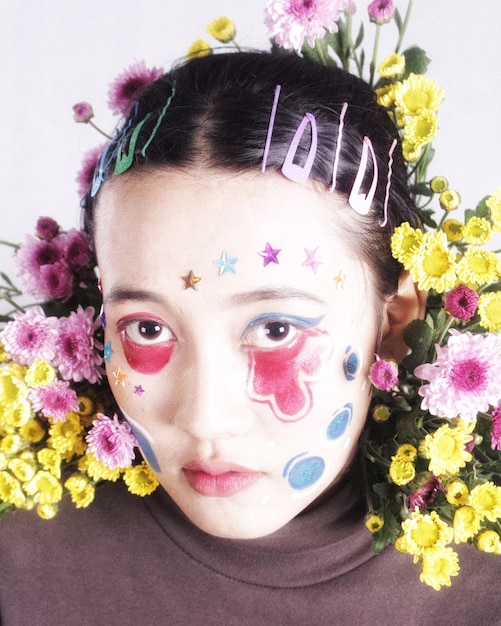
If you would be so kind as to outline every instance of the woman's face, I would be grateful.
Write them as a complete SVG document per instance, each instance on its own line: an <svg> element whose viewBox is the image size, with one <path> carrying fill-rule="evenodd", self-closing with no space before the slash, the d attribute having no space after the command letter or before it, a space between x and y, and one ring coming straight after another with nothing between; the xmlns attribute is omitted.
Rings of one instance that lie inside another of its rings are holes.
<svg viewBox="0 0 501 626"><path fill-rule="evenodd" d="M300 185L274 174L238 176L210 172L166 170L118 176L104 184L97 207L96 244L104 297L107 373L117 401L138 438L144 456L163 487L191 521L207 533L230 538L262 537L282 527L335 483L351 459L367 413L370 395L367 373L373 361L378 325L372 287L349 242L336 229L336 211L345 208L336 196L314 190L310 184Z"/></svg>

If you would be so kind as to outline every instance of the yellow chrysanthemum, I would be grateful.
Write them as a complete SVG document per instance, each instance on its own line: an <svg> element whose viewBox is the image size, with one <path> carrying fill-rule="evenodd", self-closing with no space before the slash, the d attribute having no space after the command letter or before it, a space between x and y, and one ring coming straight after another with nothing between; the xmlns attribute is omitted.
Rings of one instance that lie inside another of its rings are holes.
<svg viewBox="0 0 501 626"><path fill-rule="evenodd" d="M468 244L477 245L483 245L491 239L492 233L492 228L490 222L485 218L473 216L473 217L469 219L464 228L463 235L464 239Z"/></svg>
<svg viewBox="0 0 501 626"><path fill-rule="evenodd" d="M397 485L401 486L407 484L413 480L415 476L415 471L414 464L401 456L393 456L392 459L389 470L389 474L392 481Z"/></svg>
<svg viewBox="0 0 501 626"><path fill-rule="evenodd" d="M404 222L394 230L391 240L391 248L393 257L397 260L408 270L416 252L423 246L424 236L423 231L411 227L408 222Z"/></svg>
<svg viewBox="0 0 501 626"><path fill-rule="evenodd" d="M421 156L423 152L422 144L419 144L406 138L402 142L402 151L404 159L409 163L413 163L417 161Z"/></svg>
<svg viewBox="0 0 501 626"><path fill-rule="evenodd" d="M382 423L387 421L391 415L391 411L387 406L379 404L374 407L372 411L372 416L375 421L379 423Z"/></svg>
<svg viewBox="0 0 501 626"><path fill-rule="evenodd" d="M45 430L42 426L38 420L34 420L32 419L23 425L19 430L20 436L30 443L37 443L41 441L45 435Z"/></svg>
<svg viewBox="0 0 501 626"><path fill-rule="evenodd" d="M33 415L32 408L28 400L23 400L10 404L3 407L2 416L5 424L7 424L19 428L28 423L31 419Z"/></svg>
<svg viewBox="0 0 501 626"><path fill-rule="evenodd" d="M82 455L87 447L82 436L83 427L80 422L78 415L73 413L68 413L64 422L56 422L50 426L49 431L48 445L58 451L64 458L68 460L75 454Z"/></svg>
<svg viewBox="0 0 501 626"><path fill-rule="evenodd" d="M454 475L472 459L471 453L466 450L466 446L471 440L471 436L470 429L462 424L452 428L449 424L445 424L433 433L428 434L423 441L420 447L420 452L425 458L429 459L429 469L435 476Z"/></svg>
<svg viewBox="0 0 501 626"><path fill-rule="evenodd" d="M447 501L451 504L458 506L466 504L469 493L468 487L462 480L456 479L446 484L444 489Z"/></svg>
<svg viewBox="0 0 501 626"><path fill-rule="evenodd" d="M54 367L46 361L37 358L34 363L27 369L25 379L26 384L30 387L34 388L45 387L54 381L56 377L56 372Z"/></svg>
<svg viewBox="0 0 501 626"><path fill-rule="evenodd" d="M435 193L441 193L448 189L449 185L447 178L443 176L436 176L431 179L430 184L430 189Z"/></svg>
<svg viewBox="0 0 501 626"><path fill-rule="evenodd" d="M189 46L186 58L186 60L191 60L195 58L204 57L209 55L213 52L208 42L202 39L197 39Z"/></svg>
<svg viewBox="0 0 501 626"><path fill-rule="evenodd" d="M58 511L58 506L54 503L48 503L46 504L39 504L36 509L36 511L39 517L45 520L53 519L56 515Z"/></svg>
<svg viewBox="0 0 501 626"><path fill-rule="evenodd" d="M216 19L207 24L207 33L213 37L218 41L222 43L229 43L236 37L236 28L234 23L226 16L221 17Z"/></svg>
<svg viewBox="0 0 501 626"><path fill-rule="evenodd" d="M0 501L7 502L19 508L24 507L26 501L26 497L22 490L20 481L7 471L0 471Z"/></svg>
<svg viewBox="0 0 501 626"><path fill-rule="evenodd" d="M8 463L8 468L17 479L22 483L30 481L34 476L36 472L36 468L34 463L18 458L13 458Z"/></svg>
<svg viewBox="0 0 501 626"><path fill-rule="evenodd" d="M29 390L24 381L25 369L14 363L0 369L0 404L9 405L13 405L26 400L27 399Z"/></svg>
<svg viewBox="0 0 501 626"><path fill-rule="evenodd" d="M366 528L372 533L377 533L383 528L384 524L384 518L381 516L373 512L370 512L365 515L364 521Z"/></svg>
<svg viewBox="0 0 501 626"><path fill-rule="evenodd" d="M11 433L6 435L1 439L0 444L0 450L8 455L13 455L19 452L24 446L24 442L22 438L16 433Z"/></svg>
<svg viewBox="0 0 501 626"><path fill-rule="evenodd" d="M501 554L501 539L498 533L493 530L486 529L482 531L476 536L475 541L476 546L479 550L484 552L497 554Z"/></svg>
<svg viewBox="0 0 501 626"><path fill-rule="evenodd" d="M434 80L421 74L417 75L412 73L409 77L400 84L396 93L396 103L406 113L404 114L413 116L418 115L424 111L434 111L438 109L443 98L443 91L439 88Z"/></svg>
<svg viewBox="0 0 501 626"><path fill-rule="evenodd" d="M491 332L496 332L501 330L501 292L494 292L492 293L485 293L481 294L479 299L478 310L480 317L480 325L484 328L488 329Z"/></svg>
<svg viewBox="0 0 501 626"><path fill-rule="evenodd" d="M44 469L48 471L57 478L61 478L61 469L62 459L61 454L57 451L53 449L49 448L42 448L37 454L37 459Z"/></svg>
<svg viewBox="0 0 501 626"><path fill-rule="evenodd" d="M6 469L8 464L8 459L6 455L4 453L0 452L0 471Z"/></svg>
<svg viewBox="0 0 501 626"><path fill-rule="evenodd" d="M95 481L105 480L113 482L119 479L122 471L120 468L111 469L106 466L95 458L95 456L89 452L79 460L78 469L83 472L85 472Z"/></svg>
<svg viewBox="0 0 501 626"><path fill-rule="evenodd" d="M438 547L423 554L421 569L420 580L430 586L438 592L442 586L451 586L450 578L457 575L459 571L458 556L450 547Z"/></svg>
<svg viewBox="0 0 501 626"><path fill-rule="evenodd" d="M455 210L459 208L461 202L461 198L460 194L456 191L451 189L447 189L440 194L439 198L439 202L442 209L449 212Z"/></svg>
<svg viewBox="0 0 501 626"><path fill-rule="evenodd" d="M130 492L136 495L142 496L146 496L152 493L158 486L158 481L155 475L149 466L144 461L143 463L126 468L123 478Z"/></svg>
<svg viewBox="0 0 501 626"><path fill-rule="evenodd" d="M416 556L421 555L428 550L439 546L443 546L451 542L453 537L453 529L440 519L438 515L435 511L425 514L420 513L418 509L411 514L411 518L406 520L402 523L402 527L404 534L400 545L403 550L408 553Z"/></svg>
<svg viewBox="0 0 501 626"><path fill-rule="evenodd" d="M441 227L443 231L446 235L448 241L453 242L460 241L463 237L463 232L464 224L458 220L454 219L449 219L443 222Z"/></svg>
<svg viewBox="0 0 501 626"><path fill-rule="evenodd" d="M9 357L2 342L0 342L0 363L3 363L8 361L9 359Z"/></svg>
<svg viewBox="0 0 501 626"><path fill-rule="evenodd" d="M388 109L392 108L395 103L395 97L397 86L398 85L392 84L381 87L375 90L378 105Z"/></svg>
<svg viewBox="0 0 501 626"><path fill-rule="evenodd" d="M470 506L464 505L455 510L453 523L454 539L456 543L466 542L467 541L476 535L480 528L482 517L477 511Z"/></svg>
<svg viewBox="0 0 501 626"><path fill-rule="evenodd" d="M486 201L486 203L490 210L490 216L492 220L493 224L495 230L501 231L501 187L498 187L495 191L493 195L489 197Z"/></svg>
<svg viewBox="0 0 501 626"><path fill-rule="evenodd" d="M469 502L472 508L481 515L486 517L489 521L494 522L501 517L501 488L490 481L485 483L478 485L471 490L470 495Z"/></svg>
<svg viewBox="0 0 501 626"><path fill-rule="evenodd" d="M432 141L436 134L438 127L438 118L436 114L430 111L425 111L414 117L406 124L404 134L404 140L414 145L418 148L423 145Z"/></svg>
<svg viewBox="0 0 501 626"><path fill-rule="evenodd" d="M481 285L489 283L497 279L498 275L497 268L497 255L493 252L472 248L468 248L464 255L457 265L457 273L460 281L464 283L477 287Z"/></svg>
<svg viewBox="0 0 501 626"><path fill-rule="evenodd" d="M93 415L95 407L93 400L87 396L79 396L78 399L79 406L78 411L79 415L86 417Z"/></svg>
<svg viewBox="0 0 501 626"><path fill-rule="evenodd" d="M82 473L75 473L65 481L65 486L68 490L73 503L75 504L76 508L84 508L90 505L94 499L95 493L95 487Z"/></svg>
<svg viewBox="0 0 501 626"><path fill-rule="evenodd" d="M60 501L62 497L62 488L61 483L49 472L41 469L34 477L34 478L25 485L25 490L28 495L32 496L35 502L42 505L56 503Z"/></svg>
<svg viewBox="0 0 501 626"><path fill-rule="evenodd" d="M424 237L423 245L418 249L409 264L409 269L411 277L420 290L428 291L433 288L439 293L450 290L455 286L457 281L456 270L456 262L454 253L447 246L447 239L445 235L442 231L438 231L431 233L426 233Z"/></svg>
<svg viewBox="0 0 501 626"><path fill-rule="evenodd" d="M392 53L384 59L377 68L377 71L382 78L390 79L397 78L404 73L405 69L405 55L396 53Z"/></svg>
<svg viewBox="0 0 501 626"><path fill-rule="evenodd" d="M416 459L417 454L417 450L415 446L411 444L401 444L397 450L396 455L403 458L407 461L412 462Z"/></svg>

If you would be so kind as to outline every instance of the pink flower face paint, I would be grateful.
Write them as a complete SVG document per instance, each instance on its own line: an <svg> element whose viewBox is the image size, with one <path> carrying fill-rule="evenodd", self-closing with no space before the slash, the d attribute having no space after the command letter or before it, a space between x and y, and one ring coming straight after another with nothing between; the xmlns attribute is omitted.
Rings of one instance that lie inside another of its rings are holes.
<svg viewBox="0 0 501 626"><path fill-rule="evenodd" d="M175 343L172 339L172 333L161 321L145 317L141 319L141 314L122 319L119 323L120 335L124 354L129 366L136 371L143 374L156 374L164 368L171 358Z"/></svg>
<svg viewBox="0 0 501 626"><path fill-rule="evenodd" d="M319 379L323 367L333 353L332 340L327 332L313 328L304 328L288 345L269 350L250 350L249 355L249 368L247 392L252 400L268 404L277 418L282 421L296 421L306 416L312 408L312 400L311 384ZM294 318L297 324L300 319L304 324L317 325L322 318L307 320L300 318Z"/></svg>

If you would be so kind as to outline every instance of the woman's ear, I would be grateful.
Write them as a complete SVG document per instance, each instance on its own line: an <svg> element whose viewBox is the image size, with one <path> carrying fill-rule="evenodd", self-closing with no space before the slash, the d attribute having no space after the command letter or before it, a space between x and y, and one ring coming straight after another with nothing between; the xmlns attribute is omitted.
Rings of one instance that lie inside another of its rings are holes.
<svg viewBox="0 0 501 626"><path fill-rule="evenodd" d="M427 292L418 290L416 285L411 278L408 272L404 271L400 275L397 293L393 295L391 300L385 307L381 342L378 354L383 358L390 359L400 362L407 354L408 348L403 339L403 331L412 320L424 318L426 308Z"/></svg>

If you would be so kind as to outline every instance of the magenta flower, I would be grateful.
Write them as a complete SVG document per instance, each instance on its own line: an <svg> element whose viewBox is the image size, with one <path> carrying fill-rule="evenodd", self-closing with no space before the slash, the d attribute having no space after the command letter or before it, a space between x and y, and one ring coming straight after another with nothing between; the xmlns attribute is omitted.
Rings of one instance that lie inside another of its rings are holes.
<svg viewBox="0 0 501 626"><path fill-rule="evenodd" d="M98 351L103 347L94 340L94 333L99 323L94 321L94 309L90 307L83 309L80 305L76 311L71 312L69 316L58 320L58 325L56 343L56 353L54 359L54 364L59 370L61 377L66 380L72 380L78 382L85 380L91 383L95 383L101 379L100 367L103 361Z"/></svg>
<svg viewBox="0 0 501 626"><path fill-rule="evenodd" d="M491 434L491 448L501 451L501 403L492 411Z"/></svg>
<svg viewBox="0 0 501 626"><path fill-rule="evenodd" d="M369 4L368 9L368 14L371 21L377 24L383 24L389 22L393 17L395 10L395 8L393 0L375 0Z"/></svg>
<svg viewBox="0 0 501 626"><path fill-rule="evenodd" d="M454 317L467 322L475 314L479 298L477 292L462 283L446 294L444 302L446 310Z"/></svg>
<svg viewBox="0 0 501 626"><path fill-rule="evenodd" d="M324 37L326 30L334 34L338 29L337 23L343 11L347 10L352 13L356 10L352 0L268 0L265 10L265 23L269 31L270 36L274 39L278 45L286 49L300 51L306 38L310 47L314 46L315 39Z"/></svg>
<svg viewBox="0 0 501 626"><path fill-rule="evenodd" d="M64 261L60 261L51 265L45 265L40 268L39 278L37 291L45 297L57 299L64 301L68 299L72 294L73 288L73 277L69 267Z"/></svg>
<svg viewBox="0 0 501 626"><path fill-rule="evenodd" d="M57 327L57 317L46 317L41 307L34 307L23 313L15 314L13 320L7 323L5 327L0 333L0 342L2 342L9 357L21 365L30 365L38 358L50 362L55 357L55 346Z"/></svg>
<svg viewBox="0 0 501 626"><path fill-rule="evenodd" d="M499 364L501 349L501 336L492 334L482 335L475 335L469 332L462 333L451 329L447 346L443 347L436 345L437 357L434 363L428 363L418 366L414 372L416 377L430 381L419 388L419 393L423 398L421 407L434 415L447 418L461 417L467 421L475 420L478 412L487 412L490 406L497 406L501 398L501 368Z"/></svg>
<svg viewBox="0 0 501 626"><path fill-rule="evenodd" d="M429 480L414 491L408 498L408 507L411 511L417 508L422 509L426 508L434 502L439 491L443 491L443 485L439 478L432 474Z"/></svg>
<svg viewBox="0 0 501 626"><path fill-rule="evenodd" d="M37 221L35 229L35 233L37 237L50 241L57 236L60 230L59 224L51 217L40 217Z"/></svg>
<svg viewBox="0 0 501 626"><path fill-rule="evenodd" d="M55 421L65 421L67 413L78 411L79 404L76 392L70 387L67 381L56 380L44 387L36 388L30 390L30 400L34 411L39 412L47 418L51 418Z"/></svg>
<svg viewBox="0 0 501 626"><path fill-rule="evenodd" d="M131 108L132 102L137 99L142 91L149 85L163 75L164 71L162 68L156 68L148 69L143 61L138 61L130 66L111 83L108 92L108 105L114 114L120 114L127 115Z"/></svg>
<svg viewBox="0 0 501 626"><path fill-rule="evenodd" d="M89 190L93 182L94 172L100 157L103 151L105 144L93 148L85 153L82 162L81 167L77 174L76 181L78 185L78 193L80 197L83 197Z"/></svg>
<svg viewBox="0 0 501 626"><path fill-rule="evenodd" d="M398 383L398 366L396 362L392 360L383 360L376 354L376 362L371 367L369 377L373 385L378 389L388 392Z"/></svg>
<svg viewBox="0 0 501 626"><path fill-rule="evenodd" d="M94 116L93 108L89 103L85 102L81 102L76 104L72 107L74 120L78 123L88 123Z"/></svg>
<svg viewBox="0 0 501 626"><path fill-rule="evenodd" d="M112 419L103 414L98 413L98 419L93 421L93 426L86 437L89 451L94 454L95 458L110 469L123 468L128 467L131 463L135 456L134 449L138 444L136 439L132 432L128 423L124 422L120 422L116 414Z"/></svg>
<svg viewBox="0 0 501 626"><path fill-rule="evenodd" d="M90 239L84 231L74 229L70 229L67 233L60 235L64 248L65 259L69 267L78 269L87 266L91 263L93 257Z"/></svg>

